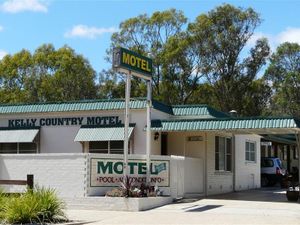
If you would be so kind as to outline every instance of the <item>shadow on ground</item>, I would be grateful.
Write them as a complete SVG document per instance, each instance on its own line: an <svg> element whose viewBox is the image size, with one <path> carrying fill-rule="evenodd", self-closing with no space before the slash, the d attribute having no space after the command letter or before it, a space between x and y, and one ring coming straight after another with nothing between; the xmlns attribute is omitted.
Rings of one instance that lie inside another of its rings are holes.
<svg viewBox="0 0 300 225"><path fill-rule="evenodd" d="M278 187L265 187L267 188L253 189L255 190L240 191L229 193L210 196L206 197L198 198L188 198L178 199L172 204L188 203L192 203L198 201L202 199L210 199L231 200L252 201L273 202L288 202L286 196L286 189L282 189Z"/></svg>
<svg viewBox="0 0 300 225"><path fill-rule="evenodd" d="M212 196L207 197L206 199L215 199L232 200L253 201L274 202L288 202L286 196L286 189L281 189L277 187L269 187L265 188L262 188L253 190L243 191L236 192L218 195Z"/></svg>

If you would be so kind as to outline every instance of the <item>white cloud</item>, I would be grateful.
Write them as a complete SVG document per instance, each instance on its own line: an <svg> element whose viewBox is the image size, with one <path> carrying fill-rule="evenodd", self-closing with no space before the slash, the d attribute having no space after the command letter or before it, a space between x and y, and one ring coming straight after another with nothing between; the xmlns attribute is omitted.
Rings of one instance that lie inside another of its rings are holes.
<svg viewBox="0 0 300 225"><path fill-rule="evenodd" d="M47 7L45 3L40 1L41 0L6 0L1 6L1 10L7 12L12 13L16 13L24 11L43 12L47 12Z"/></svg>
<svg viewBox="0 0 300 225"><path fill-rule="evenodd" d="M0 49L0 61L5 55L9 54L3 50Z"/></svg>
<svg viewBox="0 0 300 225"><path fill-rule="evenodd" d="M3 31L4 27L3 29L3 26L0 25L0 32Z"/></svg>
<svg viewBox="0 0 300 225"><path fill-rule="evenodd" d="M288 27L287 29L277 35L277 41L278 43L282 43L287 42L296 43L300 44L300 28L296 28Z"/></svg>
<svg viewBox="0 0 300 225"><path fill-rule="evenodd" d="M112 33L117 31L119 30L113 27L107 28L90 27L85 25L76 25L70 30L66 32L64 36L68 38L77 37L83 38L94 39L106 33Z"/></svg>
<svg viewBox="0 0 300 225"><path fill-rule="evenodd" d="M285 42L289 42L296 43L300 44L300 28L294 28L288 27L283 31L277 34L271 34L260 32L254 33L252 37L249 39L248 44L247 42L248 47L253 47L255 44L256 40L260 38L265 37L268 39L270 46L273 51L281 44Z"/></svg>
<svg viewBox="0 0 300 225"><path fill-rule="evenodd" d="M260 32L256 32L258 33L254 33L248 41L248 43L247 44L251 46L251 47L255 45L256 41L261 38L267 38L269 41L272 37L270 35Z"/></svg>

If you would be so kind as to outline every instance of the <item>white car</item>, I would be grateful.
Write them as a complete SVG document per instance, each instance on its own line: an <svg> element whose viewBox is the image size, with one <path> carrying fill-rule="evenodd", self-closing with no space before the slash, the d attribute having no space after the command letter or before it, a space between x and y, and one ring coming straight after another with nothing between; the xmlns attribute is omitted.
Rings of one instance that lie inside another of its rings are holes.
<svg viewBox="0 0 300 225"><path fill-rule="evenodd" d="M283 168L282 163L280 159L275 157L265 157L261 158L261 186L263 187L268 186L272 186L281 181L284 176L286 175L287 171Z"/></svg>

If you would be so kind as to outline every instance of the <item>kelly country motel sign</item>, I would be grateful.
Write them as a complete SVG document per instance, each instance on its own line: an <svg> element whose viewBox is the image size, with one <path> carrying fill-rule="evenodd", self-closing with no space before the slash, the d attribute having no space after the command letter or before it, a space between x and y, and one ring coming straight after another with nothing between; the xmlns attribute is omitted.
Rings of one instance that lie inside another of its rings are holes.
<svg viewBox="0 0 300 225"><path fill-rule="evenodd" d="M134 52L124 48L118 47L120 48L115 48L113 52L113 68L117 70L118 72L122 72L126 73L127 71L131 71L132 75L140 77L148 80L151 79L152 71L152 59L149 58L138 54Z"/></svg>

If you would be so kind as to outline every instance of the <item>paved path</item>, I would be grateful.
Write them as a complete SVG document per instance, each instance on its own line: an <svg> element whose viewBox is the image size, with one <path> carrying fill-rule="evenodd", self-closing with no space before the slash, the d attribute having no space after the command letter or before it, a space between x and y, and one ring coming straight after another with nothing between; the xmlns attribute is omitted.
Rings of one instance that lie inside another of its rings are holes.
<svg viewBox="0 0 300 225"><path fill-rule="evenodd" d="M67 210L70 219L83 222L82 224L89 224L93 225L100 224L162 224L274 224L279 224L283 225L290 224L296 224L300 225L300 202L296 203L287 202L283 191L268 189L263 189L259 190L233 193L225 195L221 195L198 200L185 200L181 202L168 205L155 209L143 212L118 212L104 211L82 210Z"/></svg>

